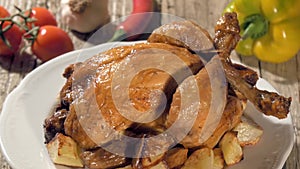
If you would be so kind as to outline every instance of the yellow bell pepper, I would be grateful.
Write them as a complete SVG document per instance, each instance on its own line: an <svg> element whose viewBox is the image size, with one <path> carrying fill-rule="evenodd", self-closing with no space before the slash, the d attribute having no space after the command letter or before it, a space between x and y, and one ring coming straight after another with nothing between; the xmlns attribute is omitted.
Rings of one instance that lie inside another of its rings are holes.
<svg viewBox="0 0 300 169"><path fill-rule="evenodd" d="M237 14L240 25L242 38L235 50L242 55L255 55L259 59L266 62L279 63L284 62L296 55L300 48L300 0L233 0L224 11L227 12L236 12Z"/></svg>

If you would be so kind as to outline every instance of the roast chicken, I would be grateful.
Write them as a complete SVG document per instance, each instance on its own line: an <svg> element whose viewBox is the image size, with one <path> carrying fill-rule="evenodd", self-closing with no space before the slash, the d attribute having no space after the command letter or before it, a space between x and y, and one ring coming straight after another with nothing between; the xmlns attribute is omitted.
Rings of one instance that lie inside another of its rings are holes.
<svg viewBox="0 0 300 169"><path fill-rule="evenodd" d="M132 137L145 138L165 132L174 125L178 118L190 119L194 118L192 122L185 121L179 122L173 130L176 134L169 134L170 139L177 143L176 147L192 150L202 147L215 147L225 132L237 125L243 113L247 100L253 103L264 114L274 116L278 118L286 118L289 111L291 100L272 92L262 91L255 87L258 76L253 70L238 64L233 64L230 59L230 54L240 39L238 21L235 13L227 13L217 22L215 36L211 38L208 32L195 23L190 21L173 22L162 26L156 29L145 43L139 43L134 45L117 47L94 56L82 63L76 63L66 68L64 75L66 82L60 93L60 101L55 110L44 122L46 144L50 142L58 132L73 138L82 150L81 157L86 167L93 168L114 168L131 164L135 168L139 168L139 160L127 158L109 153L101 147L121 138L120 135L113 134L113 131ZM182 96L183 92L189 93L196 92L201 97L197 99ZM216 96L223 100L223 104L212 103ZM180 59L184 64L175 64L175 57ZM130 77L132 75L131 80L128 85L124 85ZM144 145L137 144L136 151ZM213 94L217 90L222 91L221 94ZM197 91L192 88L192 84L196 85ZM221 111L221 115L213 114ZM108 163L104 161L108 159L112 159ZM126 118L123 112L131 118ZM163 144L164 140L156 142ZM167 68L168 72L161 69ZM215 121L213 116L218 116ZM128 95L128 101L124 95ZM208 128L215 125L213 129ZM185 102L185 107L181 104ZM188 125L189 130L185 130Z"/></svg>

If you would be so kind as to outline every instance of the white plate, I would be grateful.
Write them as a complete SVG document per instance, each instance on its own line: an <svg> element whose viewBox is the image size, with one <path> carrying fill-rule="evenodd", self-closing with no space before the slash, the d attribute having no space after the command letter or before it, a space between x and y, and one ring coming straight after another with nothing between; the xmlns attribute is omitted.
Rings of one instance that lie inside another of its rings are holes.
<svg viewBox="0 0 300 169"><path fill-rule="evenodd" d="M115 46L133 44L129 42L123 42L121 43L109 43L103 44L90 48L80 50L65 54L42 65L27 75L17 88L12 92L8 96L4 103L3 109L0 118L0 143L2 151L7 160L12 167L16 169L52 169L57 167L51 162L44 144L43 122L57 98L59 92L65 81L62 75L64 68L70 64L78 61L82 61L100 52ZM293 130L292 121L290 116L283 120L279 120L273 117L268 117L259 112L250 104L246 110L246 114L253 118L257 123L263 127L264 133L260 142L254 146L245 148L244 160L238 164L231 167L233 169L278 169L282 168L292 148L295 139ZM262 89L272 91L276 91L269 83L262 79L259 79L257 86Z"/></svg>

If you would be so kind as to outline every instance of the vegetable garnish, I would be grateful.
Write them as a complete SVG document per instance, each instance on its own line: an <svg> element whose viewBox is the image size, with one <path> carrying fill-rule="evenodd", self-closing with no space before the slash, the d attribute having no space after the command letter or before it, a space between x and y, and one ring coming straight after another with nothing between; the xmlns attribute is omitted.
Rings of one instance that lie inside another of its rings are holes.
<svg viewBox="0 0 300 169"><path fill-rule="evenodd" d="M113 37L108 41L117 41L127 39L127 40L131 40L135 39L141 34L142 34L152 17L151 13L153 10L153 1L151 0L133 0L133 10L130 16L123 22L118 26Z"/></svg>
<svg viewBox="0 0 300 169"><path fill-rule="evenodd" d="M235 50L242 55L249 56L254 55L262 61L274 63L279 63L287 61L296 55L300 48L300 19L299 21L300 13L300 0L254 0L250 1L246 0L234 0L226 7L225 12L231 12L233 11L237 13L240 26L242 39Z"/></svg>
<svg viewBox="0 0 300 169"><path fill-rule="evenodd" d="M20 52L24 51L27 47L31 47L32 53L43 62L45 62L64 53L71 51L74 49L72 41L66 32L65 32L57 26L57 22L54 16L50 11L45 8L39 7L34 7L28 10L23 10L15 6L17 13L10 16L10 15L5 8L1 7L0 10L1 17L0 18L0 56L11 56L18 52L20 48ZM22 39L26 40L25 42L25 46L21 48L20 46Z"/></svg>

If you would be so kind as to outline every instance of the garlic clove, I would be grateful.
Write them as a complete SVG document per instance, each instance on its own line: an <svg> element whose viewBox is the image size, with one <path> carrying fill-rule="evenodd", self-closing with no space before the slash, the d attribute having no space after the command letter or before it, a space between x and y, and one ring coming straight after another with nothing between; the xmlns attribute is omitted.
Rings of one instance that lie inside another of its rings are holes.
<svg viewBox="0 0 300 169"><path fill-rule="evenodd" d="M110 18L108 10L108 0L61 0L61 4L62 10L61 9L62 17L62 22L66 24L71 30L74 30L81 33L88 33L102 26L110 21Z"/></svg>

